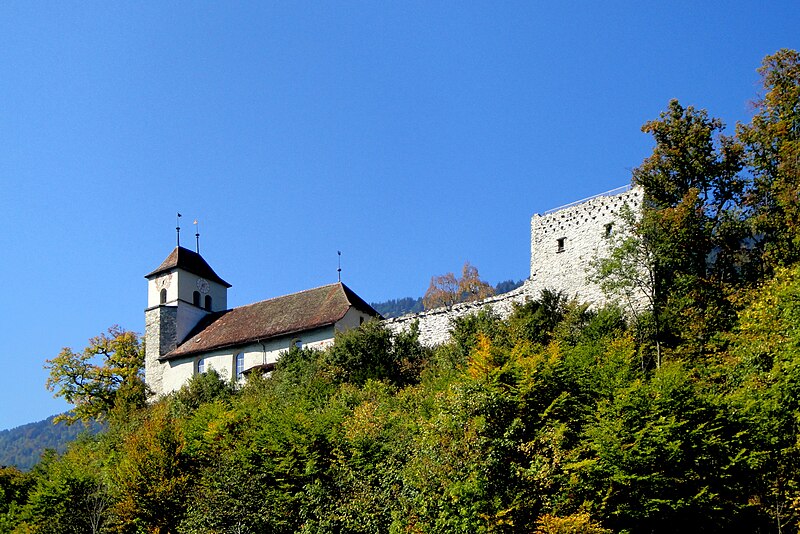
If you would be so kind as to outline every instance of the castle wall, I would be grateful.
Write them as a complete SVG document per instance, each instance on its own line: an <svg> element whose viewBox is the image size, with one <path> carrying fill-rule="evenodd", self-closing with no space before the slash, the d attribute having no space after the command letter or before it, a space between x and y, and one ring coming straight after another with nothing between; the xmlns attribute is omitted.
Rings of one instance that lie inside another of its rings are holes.
<svg viewBox="0 0 800 534"><path fill-rule="evenodd" d="M384 325L391 331L395 333L408 329L413 322L418 321L420 342L426 346L433 346L447 342L450 338L450 330L454 319L462 317L479 312L482 308L488 308L501 317L505 318L512 314L514 303L522 304L527 300L535 298L532 292L532 288L527 282L523 286L507 293L475 302L459 303L449 308L443 307L385 320Z"/></svg>
<svg viewBox="0 0 800 534"><path fill-rule="evenodd" d="M605 304L607 299L598 286L587 279L591 272L591 261L608 253L613 240L611 235L625 231L625 225L619 216L622 208L626 205L635 213L641 209L642 193L641 188L631 188L616 194L608 193L543 214L533 215L531 222L531 267L530 284L537 294L543 289L561 290L569 297L598 306Z"/></svg>
<svg viewBox="0 0 800 534"><path fill-rule="evenodd" d="M475 302L458 304L451 307L444 307L386 320L385 324L393 333L408 329L414 321L418 321L421 343L429 347L448 342L453 320L488 308L501 317L506 318L512 313L514 303L522 303L539 298L542 290L547 289L564 292L568 298L574 298L598 307L606 304L608 300L599 287L588 280L591 270L591 261L608 253L615 235L626 230L619 213L626 204L635 214L641 209L642 193L640 188L625 189L610 192L539 215L534 215L531 222L531 276L522 287L508 293Z"/></svg>

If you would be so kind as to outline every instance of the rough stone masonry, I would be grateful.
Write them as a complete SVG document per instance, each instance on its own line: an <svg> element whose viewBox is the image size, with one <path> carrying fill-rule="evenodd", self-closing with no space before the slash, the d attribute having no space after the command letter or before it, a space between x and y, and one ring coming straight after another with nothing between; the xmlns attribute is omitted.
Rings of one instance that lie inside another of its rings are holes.
<svg viewBox="0 0 800 534"><path fill-rule="evenodd" d="M619 215L626 204L633 213L638 213L642 203L642 189L637 187L624 187L533 216L531 220L531 255L530 276L521 287L508 293L482 300L429 310L388 320L384 322L390 330L396 332L409 328L414 321L418 321L421 342L429 347L449 341L452 320L488 308L501 317L508 317L513 310L513 304L538 298L544 288L563 292L568 296L595 306L603 306L608 300L599 287L588 280L593 259L608 253L613 233L626 231Z"/></svg>

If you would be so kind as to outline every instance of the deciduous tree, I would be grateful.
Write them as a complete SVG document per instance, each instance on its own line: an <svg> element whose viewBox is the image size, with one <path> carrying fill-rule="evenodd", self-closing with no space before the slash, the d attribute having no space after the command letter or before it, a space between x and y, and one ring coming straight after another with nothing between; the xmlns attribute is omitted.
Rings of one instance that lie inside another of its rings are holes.
<svg viewBox="0 0 800 534"><path fill-rule="evenodd" d="M55 421L64 420L70 423L80 420L103 420L115 407L128 406L144 406L146 388L143 377L144 352L137 334L113 325L108 331L89 340L89 345L80 352L76 352L66 346L55 358L46 361L45 368L51 372L45 386L58 397L62 397L75 406L71 413L60 415Z"/></svg>
<svg viewBox="0 0 800 534"><path fill-rule="evenodd" d="M627 218L628 228L612 249L609 256L597 262L595 277L606 289L627 292L628 299L634 290L648 300L655 326L654 339L659 362L662 343L669 341L675 344L688 340L698 347L734 316L724 298L725 288L736 283L744 272L746 237L742 200L746 183L740 173L743 167L743 149L735 140L724 135L722 122L691 106L685 107L673 99L658 119L645 124L642 130L653 135L656 144L651 155L633 172L633 182L644 189L644 201L641 212Z"/></svg>
<svg viewBox="0 0 800 534"><path fill-rule="evenodd" d="M477 268L465 261L462 271L462 275L459 279L451 272L438 276L432 277L429 287L423 299L425 310L440 307L450 307L457 303L475 301L484 299L495 294L494 288L489 284L480 278Z"/></svg>
<svg viewBox="0 0 800 534"><path fill-rule="evenodd" d="M800 258L800 53L794 50L783 49L765 58L759 72L762 77L765 94L755 105L756 113L749 125L739 124L737 132L746 149L747 159L753 178L753 186L747 198L748 207L753 210L752 222L756 240L767 268L789 264Z"/></svg>

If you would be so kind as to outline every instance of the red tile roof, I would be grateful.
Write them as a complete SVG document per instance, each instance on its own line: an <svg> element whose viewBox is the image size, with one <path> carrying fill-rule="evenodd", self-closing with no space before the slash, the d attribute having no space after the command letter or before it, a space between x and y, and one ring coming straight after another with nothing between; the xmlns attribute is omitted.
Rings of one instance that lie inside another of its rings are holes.
<svg viewBox="0 0 800 534"><path fill-rule="evenodd" d="M177 348L160 358L165 361L218 349L248 344L331 325L342 319L350 308L354 307L370 315L381 317L376 311L341 282L267 300L221 312L211 314L202 319L185 340Z"/></svg>
<svg viewBox="0 0 800 534"><path fill-rule="evenodd" d="M208 280L216 282L230 288L232 286L220 278L203 258L200 254L185 248L178 246L172 251L159 267L145 276L148 279L169 271L179 268Z"/></svg>

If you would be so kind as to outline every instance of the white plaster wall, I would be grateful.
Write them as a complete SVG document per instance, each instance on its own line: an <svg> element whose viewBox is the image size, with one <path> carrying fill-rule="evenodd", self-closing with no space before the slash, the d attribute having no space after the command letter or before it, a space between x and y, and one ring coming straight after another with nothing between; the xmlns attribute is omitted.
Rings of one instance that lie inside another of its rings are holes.
<svg viewBox="0 0 800 534"><path fill-rule="evenodd" d="M172 271L147 281L147 307L152 308L161 304L161 287L165 287L167 291L167 304L174 305L179 299L192 303L192 295L197 289L197 282L201 277L182 271ZM211 311L221 311L228 308L228 292L227 287L208 280L209 290L207 294L211 295ZM205 302L205 295L201 294L201 307ZM167 281L165 286L158 285L163 281Z"/></svg>
<svg viewBox="0 0 800 534"><path fill-rule="evenodd" d="M176 340L178 344L182 343L187 337L192 330L202 318L209 314L208 312L191 304L179 300L177 304Z"/></svg>
<svg viewBox="0 0 800 534"><path fill-rule="evenodd" d="M358 327L363 323L369 321L372 317L360 311L353 307L351 307L347 312L344 317L335 324L335 332L341 332Z"/></svg>
<svg viewBox="0 0 800 534"><path fill-rule="evenodd" d="M201 278L193 274L180 270L174 270L149 280L148 281L148 309L160 304L160 289L159 282L166 281L167 297L166 304L174 305L179 299L189 303L193 303L193 292L197 290L197 281ZM212 311L221 311L227 309L227 288L209 279L209 294L212 298ZM201 306L203 305L205 295L201 294Z"/></svg>
<svg viewBox="0 0 800 534"><path fill-rule="evenodd" d="M175 282L175 278L172 272L169 272L148 280L147 308L151 308L160 305L160 294L161 285L162 283L167 290L167 303L174 303L177 299L177 285Z"/></svg>
<svg viewBox="0 0 800 534"><path fill-rule="evenodd" d="M194 275L194 274L178 270L176 274L178 278L178 299L183 300L189 303L193 303L193 292L197 290L197 282L201 277ZM209 290L208 295L212 296L212 311L221 311L227 309L227 289L222 285L212 281L208 280L209 286ZM205 295L201 293L201 306L203 305Z"/></svg>
<svg viewBox="0 0 800 534"><path fill-rule="evenodd" d="M198 360L204 357L206 370L213 368L225 379L230 379L235 371L235 356L240 352L244 352L244 370L248 369L258 365L273 363L299 339L305 347L321 349L333 343L334 335L334 327L330 326L309 331L296 335L284 336L268 340L262 343L254 343L243 346L230 347L173 361L163 364L164 370L161 380L161 387L160 394L167 394L177 390L196 373Z"/></svg>

